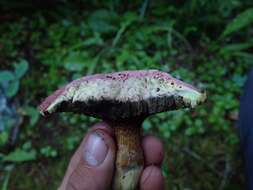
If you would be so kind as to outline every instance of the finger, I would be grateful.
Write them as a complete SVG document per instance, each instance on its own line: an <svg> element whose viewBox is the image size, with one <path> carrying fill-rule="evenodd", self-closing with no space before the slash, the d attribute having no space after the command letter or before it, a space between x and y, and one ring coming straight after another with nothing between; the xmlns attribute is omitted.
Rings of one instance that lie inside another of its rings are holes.
<svg viewBox="0 0 253 190"><path fill-rule="evenodd" d="M145 168L142 174L140 181L140 189L143 190L160 190L164 189L164 179L161 172L160 168L159 168L156 166L147 166L149 167Z"/></svg>
<svg viewBox="0 0 253 190"><path fill-rule="evenodd" d="M163 145L160 139L154 136L145 136L142 141L142 147L144 152L145 164L146 166L151 165L155 165L160 166L162 163L164 155L164 152Z"/></svg>
<svg viewBox="0 0 253 190"><path fill-rule="evenodd" d="M94 126L91 130L85 137L80 146L72 158L68 169L61 186L59 190L68 189L83 190L88 189L92 190L101 189L101 190L106 189L110 186L114 170L115 154L116 147L112 137L109 133L107 127L103 122Z"/></svg>
<svg viewBox="0 0 253 190"><path fill-rule="evenodd" d="M100 123L96 123L90 130L91 131L98 130L102 130L109 134L110 136L114 136L114 131L107 123L103 122L98 122Z"/></svg>

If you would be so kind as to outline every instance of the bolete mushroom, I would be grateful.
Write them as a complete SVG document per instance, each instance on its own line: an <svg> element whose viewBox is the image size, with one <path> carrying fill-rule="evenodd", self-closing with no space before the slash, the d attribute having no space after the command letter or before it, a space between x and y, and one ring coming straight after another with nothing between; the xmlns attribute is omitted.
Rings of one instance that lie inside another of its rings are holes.
<svg viewBox="0 0 253 190"><path fill-rule="evenodd" d="M161 112L183 108L192 108L205 100L206 95L194 87L179 80L164 72L156 70L140 70L138 71L127 71L105 74L96 74L91 76L87 76L76 80L59 89L45 99L39 107L41 114L48 115L57 112L73 112L80 113L102 119L108 123L114 128L117 145L117 153L116 164L113 188L117 190L130 190L135 189L138 185L138 181L144 165L144 161L143 154L140 142L140 132L142 121L150 115Z"/></svg>

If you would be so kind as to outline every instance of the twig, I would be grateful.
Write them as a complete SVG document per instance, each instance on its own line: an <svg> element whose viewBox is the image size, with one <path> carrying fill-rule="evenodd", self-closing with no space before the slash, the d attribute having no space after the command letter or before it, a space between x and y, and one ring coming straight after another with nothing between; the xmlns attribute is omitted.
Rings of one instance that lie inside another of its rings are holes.
<svg viewBox="0 0 253 190"><path fill-rule="evenodd" d="M232 170L230 163L229 157L227 155L226 157L226 161L225 170L224 172L222 181L220 185L219 190L221 190L225 189L225 187L229 179L230 175L230 174Z"/></svg>
<svg viewBox="0 0 253 190"><path fill-rule="evenodd" d="M142 5L140 11L140 17L141 19L144 18L146 12L149 2L149 0L145 0Z"/></svg>
<svg viewBox="0 0 253 190"><path fill-rule="evenodd" d="M118 31L112 43L112 46L115 47L118 43L122 35L126 29L131 23L133 21L128 21L124 23L123 23L121 27Z"/></svg>

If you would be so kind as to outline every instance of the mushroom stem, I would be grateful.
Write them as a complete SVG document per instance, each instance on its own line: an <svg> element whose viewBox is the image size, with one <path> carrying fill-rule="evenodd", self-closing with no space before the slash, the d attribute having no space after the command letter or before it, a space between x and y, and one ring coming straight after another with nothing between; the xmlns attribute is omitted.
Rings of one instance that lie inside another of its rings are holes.
<svg viewBox="0 0 253 190"><path fill-rule="evenodd" d="M137 188L140 175L142 171L144 164L144 160L143 153L141 145L141 136L140 132L142 120L130 120L132 121L118 122L114 122L113 125L115 132L116 139L118 150L117 149L116 165L114 177L113 188L115 190L133 190Z"/></svg>

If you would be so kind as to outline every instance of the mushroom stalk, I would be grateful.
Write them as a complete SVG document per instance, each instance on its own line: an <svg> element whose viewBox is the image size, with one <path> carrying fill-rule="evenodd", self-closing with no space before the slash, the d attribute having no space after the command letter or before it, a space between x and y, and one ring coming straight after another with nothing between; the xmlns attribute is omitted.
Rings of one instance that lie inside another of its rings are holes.
<svg viewBox="0 0 253 190"><path fill-rule="evenodd" d="M184 108L192 108L205 101L207 95L200 90L175 78L167 73L156 70L141 70L139 71L126 71L88 76L75 80L63 87L57 90L43 101L39 107L39 111L44 115L49 115L56 112L74 112L84 114L105 120L115 129L118 150L117 152L115 177L112 185L115 190L132 190L137 188L140 175L142 171L144 163L143 152L141 147L140 132L142 122L144 118L154 114Z"/></svg>
<svg viewBox="0 0 253 190"><path fill-rule="evenodd" d="M141 143L141 126L142 120L130 120L132 121L118 122L113 122L112 125L114 127L116 140L117 144L117 149L118 147L116 158L116 162L114 178L113 187L114 190L133 190L137 188L140 175L142 171L144 164L144 160L142 148Z"/></svg>

